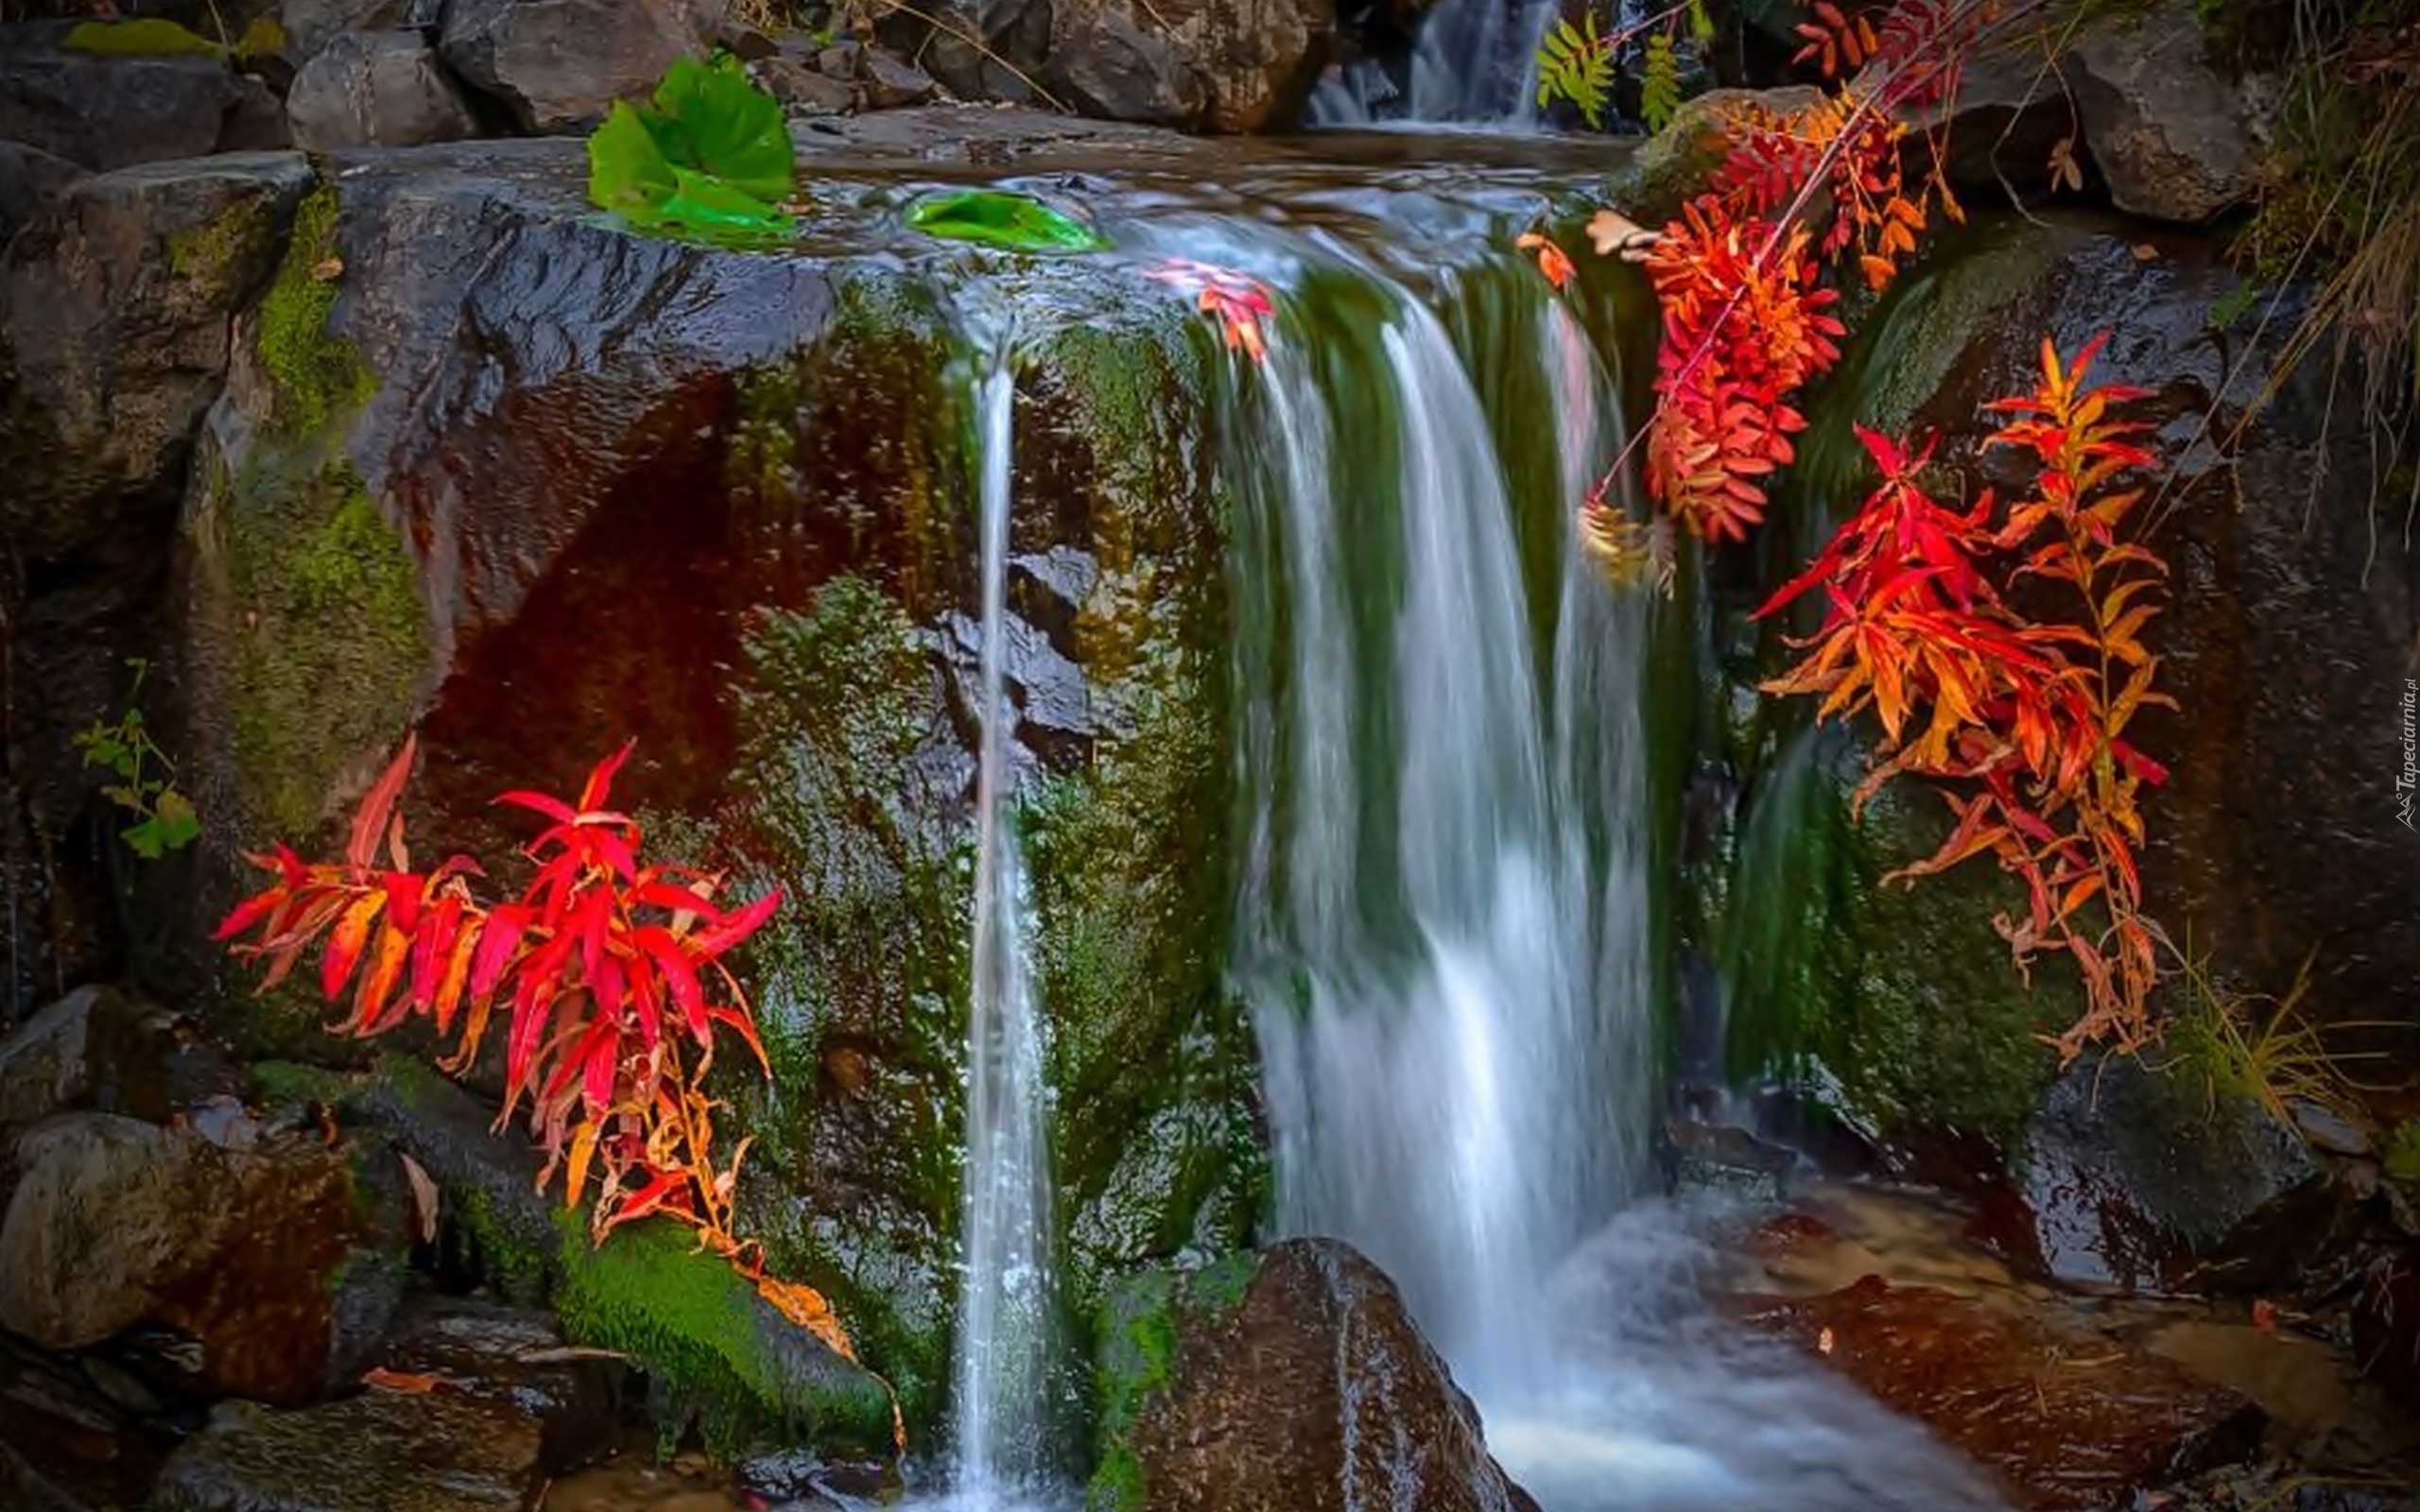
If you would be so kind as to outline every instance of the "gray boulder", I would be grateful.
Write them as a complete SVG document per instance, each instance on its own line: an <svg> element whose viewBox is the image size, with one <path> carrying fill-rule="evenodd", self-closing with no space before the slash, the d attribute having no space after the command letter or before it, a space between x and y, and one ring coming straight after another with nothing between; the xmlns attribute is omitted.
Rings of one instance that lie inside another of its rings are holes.
<svg viewBox="0 0 2420 1512"><path fill-rule="evenodd" d="M2193 0L2168 0L2145 16L2118 16L2080 39L2066 70L2091 149L2118 208L2149 218L2198 224L2251 198L2259 186L2262 113L2256 105L2257 80L2233 81L2204 58L2201 25Z"/></svg>
<svg viewBox="0 0 2420 1512"><path fill-rule="evenodd" d="M619 0L452 0L444 14L441 41L442 57L471 86L507 108L524 130L544 134L583 131L604 116L615 99L644 94L652 88L676 60L704 53L722 7L708 0L669 0L635 7Z"/></svg>
<svg viewBox="0 0 2420 1512"><path fill-rule="evenodd" d="M285 108L296 145L311 152L327 152L360 147L402 147L475 136L477 127L465 101L441 65L437 54L418 31L341 33L302 67L290 89Z"/></svg>
<svg viewBox="0 0 2420 1512"><path fill-rule="evenodd" d="M0 28L0 138L27 145L99 172L157 161L199 156L221 149L230 119L246 102L248 92L239 77L216 58L106 56L62 48L59 27L27 25Z"/></svg>
<svg viewBox="0 0 2420 1512"><path fill-rule="evenodd" d="M130 1119L98 1113L71 1115L38 1125L20 1139L15 1152L24 1173L0 1226L0 1325L47 1349L90 1348L143 1319L217 1246L227 1213L211 1196L224 1175L218 1151L205 1143Z"/></svg>
<svg viewBox="0 0 2420 1512"><path fill-rule="evenodd" d="M77 1106L91 1091L93 1079L90 1055L95 1030L95 1020L119 1010L117 994L103 986L88 986L47 1006L0 1041L0 1131L23 1126Z"/></svg>
<svg viewBox="0 0 2420 1512"><path fill-rule="evenodd" d="M442 17L443 0L283 0L278 18L286 39L285 56L298 65L305 63L338 37L351 32L373 32L398 28L433 29Z"/></svg>

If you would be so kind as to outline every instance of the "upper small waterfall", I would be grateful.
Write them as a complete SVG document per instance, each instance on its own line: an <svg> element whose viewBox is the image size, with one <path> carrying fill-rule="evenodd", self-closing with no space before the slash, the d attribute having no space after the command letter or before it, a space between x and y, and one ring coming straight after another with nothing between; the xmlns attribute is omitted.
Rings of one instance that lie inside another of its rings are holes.
<svg viewBox="0 0 2420 1512"><path fill-rule="evenodd" d="M1405 78L1399 82L1375 61L1357 61L1324 82L1310 105L1311 123L1323 126L1365 125L1376 120L1443 123L1524 125L1535 119L1536 48L1562 10L1561 0L1436 0L1423 19Z"/></svg>

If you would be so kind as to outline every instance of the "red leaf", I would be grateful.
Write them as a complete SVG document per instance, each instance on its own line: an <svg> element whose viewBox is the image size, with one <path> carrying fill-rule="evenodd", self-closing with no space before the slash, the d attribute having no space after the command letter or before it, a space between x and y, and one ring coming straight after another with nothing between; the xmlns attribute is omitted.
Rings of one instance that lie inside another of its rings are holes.
<svg viewBox="0 0 2420 1512"><path fill-rule="evenodd" d="M407 781L416 751L416 734L407 735L401 748L371 787L354 817L346 852L347 867L356 875L369 871L374 865L376 846L402 790Z"/></svg>

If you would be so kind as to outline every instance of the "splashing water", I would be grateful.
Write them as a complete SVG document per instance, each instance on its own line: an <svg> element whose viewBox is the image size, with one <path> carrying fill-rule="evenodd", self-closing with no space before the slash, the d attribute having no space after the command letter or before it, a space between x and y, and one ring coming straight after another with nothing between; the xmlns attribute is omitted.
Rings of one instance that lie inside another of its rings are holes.
<svg viewBox="0 0 2420 1512"><path fill-rule="evenodd" d="M999 339L977 386L982 589L980 752L977 772L977 841L966 1120L963 1261L956 1384L959 1498L969 1507L996 1505L1035 1491L1046 1461L1045 1391L1050 1350L1049 1169L1046 1138L1041 1010L1028 951L1030 903L1006 788L1012 723L1005 684L1007 563L1011 508L1014 381L1006 339Z"/></svg>

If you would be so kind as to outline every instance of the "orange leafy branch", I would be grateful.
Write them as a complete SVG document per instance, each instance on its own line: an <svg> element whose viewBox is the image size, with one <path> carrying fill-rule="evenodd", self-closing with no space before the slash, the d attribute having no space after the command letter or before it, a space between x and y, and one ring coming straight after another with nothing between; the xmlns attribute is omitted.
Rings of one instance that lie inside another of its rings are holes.
<svg viewBox="0 0 2420 1512"><path fill-rule="evenodd" d="M511 902L484 902L474 888L487 874L473 860L456 855L424 872L413 870L397 805L416 751L408 738L356 812L342 862L306 865L285 844L249 859L273 880L232 910L216 934L235 954L264 963L263 991L283 982L318 945L320 995L344 1009L333 1031L373 1038L419 1017L456 1043L441 1066L458 1074L475 1062L492 1022L504 1021L507 1086L498 1130L521 1109L545 1155L540 1186L561 1179L565 1205L577 1205L596 1182L590 1229L598 1243L624 1222L666 1216L697 1229L701 1246L729 1258L775 1303L846 1354L846 1338L820 1297L767 1277L733 1227L736 1178L748 1142L717 1158L711 1101L700 1089L722 1036L737 1040L770 1075L749 1003L723 958L767 921L781 902L778 890L735 907L717 902L722 879L686 867L644 862L641 826L609 806L611 783L631 752L628 746L593 767L575 801L517 790L496 801L541 816L546 825L522 851L534 873Z"/></svg>
<svg viewBox="0 0 2420 1512"><path fill-rule="evenodd" d="M1853 799L1857 805L1901 773L1927 779L1943 793L1956 822L1935 853L1893 874L1910 881L1987 853L2026 886L2026 911L1996 921L2021 968L2046 949L2071 958L2086 989L2086 1015L2053 1041L2067 1059L2098 1041L2135 1050L2154 1035L2150 1005L2163 936L2143 910L2135 854L2144 840L2139 790L2165 781L2165 770L2125 738L2141 709L2173 703L2154 687L2159 663L2140 638L2159 610L2165 562L2121 534L2141 490L2111 487L2123 473L2153 465L2137 423L2111 418L2110 410L2146 391L2083 382L2102 341L2095 339L2066 367L2046 340L2041 379L2031 392L1989 406L2014 418L1989 439L2031 452L2041 466L2032 490L1995 524L1990 494L1962 513L1935 503L1920 481L1929 452L1858 431L1884 479L1803 575L1779 590L1757 613L1767 615L1820 587L1829 607L1818 634L1790 644L1806 653L1766 690L1821 697L1818 717L1846 719L1871 710L1882 729L1875 765ZM2043 577L2070 589L2071 619L2036 622L2011 606L2002 589L2019 577Z"/></svg>

